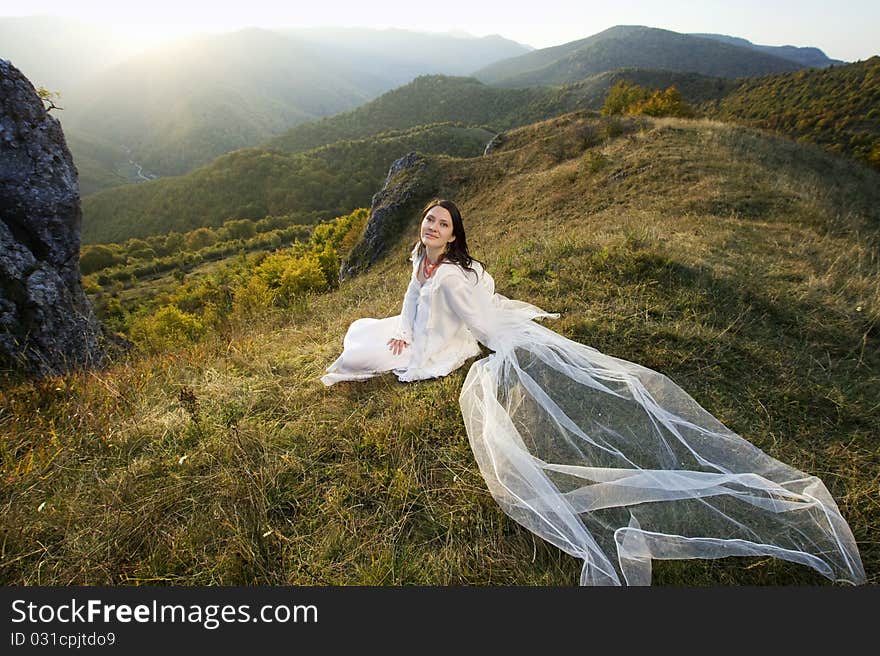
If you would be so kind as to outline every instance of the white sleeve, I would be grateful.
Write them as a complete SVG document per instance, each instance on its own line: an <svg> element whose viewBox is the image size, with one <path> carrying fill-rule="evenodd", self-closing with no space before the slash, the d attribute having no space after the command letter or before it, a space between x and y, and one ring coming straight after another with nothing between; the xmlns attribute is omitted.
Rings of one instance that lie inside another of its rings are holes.
<svg viewBox="0 0 880 656"><path fill-rule="evenodd" d="M406 292L400 316L400 323L394 339L402 340L411 345L413 342L413 324L420 291L420 285L414 273Z"/></svg>
<svg viewBox="0 0 880 656"><path fill-rule="evenodd" d="M442 281L441 287L443 296L448 306L465 324L476 339L480 342L493 350L497 350L495 344L496 332L493 327L495 313L492 295L484 285L475 283L471 274L465 274L468 278L458 275L448 275Z"/></svg>

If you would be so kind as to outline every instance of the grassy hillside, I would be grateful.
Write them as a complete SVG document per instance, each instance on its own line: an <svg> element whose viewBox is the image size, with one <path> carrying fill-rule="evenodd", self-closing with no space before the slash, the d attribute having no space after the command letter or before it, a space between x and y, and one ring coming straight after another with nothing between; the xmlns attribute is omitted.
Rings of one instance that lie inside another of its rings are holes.
<svg viewBox="0 0 880 656"><path fill-rule="evenodd" d="M864 61L820 70L811 70L782 75L773 75L742 81L739 86L719 102L709 105L709 111L723 120L731 120L776 131L796 139L819 144L831 151L852 157L880 169L880 55Z"/></svg>
<svg viewBox="0 0 880 656"><path fill-rule="evenodd" d="M470 128L447 123L423 126L405 131L386 133L365 139L341 141L303 153L290 154L263 148L242 149L220 157L211 164L184 176L162 179L105 191L83 199L83 243L113 242L176 230L185 231L201 226L218 226L230 218L261 219L268 215L292 215L301 223L313 223L321 216L344 214L369 203L372 195L379 189L393 160L415 150L429 154L447 154L463 157L476 156L482 152L492 133L480 128Z"/></svg>
<svg viewBox="0 0 880 656"><path fill-rule="evenodd" d="M580 107L580 94L570 89L528 89L514 90L493 88L473 78L438 75L424 75L353 110L294 127L267 145L288 152L298 152L344 139L362 138L388 130L402 130L428 123L444 121L457 121L475 125L487 125L498 131L536 121Z"/></svg>
<svg viewBox="0 0 880 656"><path fill-rule="evenodd" d="M469 365L442 379L402 385L391 375L325 389L317 379L338 354L346 328L356 318L397 314L410 270L405 258L419 218L415 216L386 259L335 291L309 298L282 312L236 320L187 349L121 360L106 371L3 386L0 414L4 495L2 581L7 584L576 584L581 564L509 520L490 497L471 454L456 400ZM658 370L675 380L721 421L775 457L823 478L854 531L871 583L880 583L877 386L880 381L880 262L878 256L880 174L811 147L712 121L598 119L575 113L516 131L491 155L469 159L434 158L432 185L459 201L467 222L469 243L495 277L499 292L562 314L547 325L573 339ZM656 562L653 581L661 585L825 583L814 571L771 559L735 559L698 562Z"/></svg>
<svg viewBox="0 0 880 656"><path fill-rule="evenodd" d="M506 87L525 87L543 85L558 85L572 82L603 72L626 67L644 68L697 73L711 76L731 78L797 70L803 66L789 60L748 48L710 39L654 28L639 26L616 26L582 40L535 51L488 66L474 73L475 77L486 83Z"/></svg>

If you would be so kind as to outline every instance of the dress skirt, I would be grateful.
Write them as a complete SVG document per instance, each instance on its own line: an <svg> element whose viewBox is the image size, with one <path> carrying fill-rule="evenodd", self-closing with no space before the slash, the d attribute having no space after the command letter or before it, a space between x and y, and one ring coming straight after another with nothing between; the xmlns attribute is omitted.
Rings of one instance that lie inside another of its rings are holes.
<svg viewBox="0 0 880 656"><path fill-rule="evenodd" d="M343 353L328 367L327 372L320 380L328 386L341 381L363 380L388 371L408 368L412 355L412 346L404 348L397 356L389 349L388 341L396 336L401 316L397 315L381 319L369 318L358 319L351 324L343 340Z"/></svg>
<svg viewBox="0 0 880 656"><path fill-rule="evenodd" d="M770 556L811 567L832 581L864 584L866 577L854 535L822 480L773 458L722 424L666 375L573 341L533 320L556 316L530 304L493 294L493 285L470 285L456 268L439 272L447 277L419 289L413 284L413 343L395 356L386 343L400 334L401 316L360 319L352 323L344 339L344 351L321 380L328 386L340 380L361 380L392 369L405 381L445 375L479 352L475 338L495 352L472 363L459 396L463 422L477 463L494 499L511 518L545 540L583 561L580 582L585 585L649 585L654 560Z"/></svg>

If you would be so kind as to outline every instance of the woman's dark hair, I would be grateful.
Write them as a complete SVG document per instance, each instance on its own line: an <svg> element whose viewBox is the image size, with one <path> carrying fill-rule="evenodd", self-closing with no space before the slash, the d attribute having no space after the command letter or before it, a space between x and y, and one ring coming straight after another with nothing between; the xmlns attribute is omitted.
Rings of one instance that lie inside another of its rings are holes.
<svg viewBox="0 0 880 656"><path fill-rule="evenodd" d="M485 266L482 262L471 256L468 250L465 231L461 214L457 206L450 200L435 198L426 204L421 211L420 222L431 208L438 206L442 207L450 213L452 219L454 240L447 244L445 258L461 266L464 270L472 272L477 276L476 272L472 267L472 262L476 261ZM418 247L417 258L424 255L426 248L420 238L414 247Z"/></svg>

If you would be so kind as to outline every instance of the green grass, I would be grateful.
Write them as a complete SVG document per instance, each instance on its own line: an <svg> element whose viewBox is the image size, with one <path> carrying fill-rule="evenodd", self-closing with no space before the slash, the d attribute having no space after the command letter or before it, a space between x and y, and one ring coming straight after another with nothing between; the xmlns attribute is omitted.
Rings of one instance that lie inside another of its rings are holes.
<svg viewBox="0 0 880 656"><path fill-rule="evenodd" d="M403 385L391 375L324 388L318 379L339 352L344 332L353 319L397 314L410 270L405 259L418 217L410 230L372 270L331 292L246 324L230 323L204 341L179 352L127 358L101 371L38 381L8 381L0 393L3 499L0 580L7 584L577 584L580 562L538 539L504 515L485 487L469 447L456 400L469 365L442 379ZM878 410L880 287L877 173L811 148L711 121L649 120L620 124L576 115L524 128L490 157L436 160L441 191L461 202L473 253L492 271L499 292L562 314L545 324L570 338L666 373L720 420L771 455L824 480L856 535L870 582L880 583ZM769 559L655 562L655 585L823 584L813 570ZM593 131L601 137L577 142L571 136Z"/></svg>

